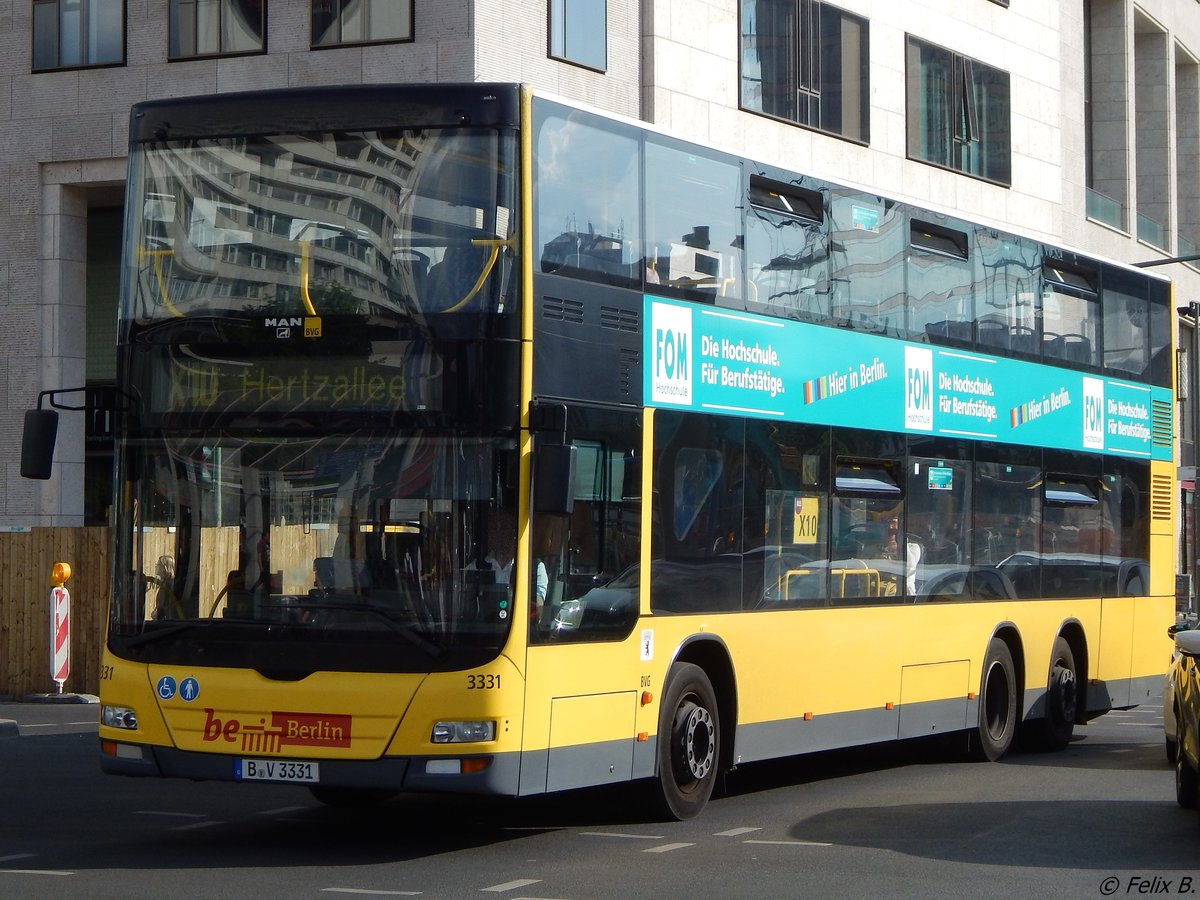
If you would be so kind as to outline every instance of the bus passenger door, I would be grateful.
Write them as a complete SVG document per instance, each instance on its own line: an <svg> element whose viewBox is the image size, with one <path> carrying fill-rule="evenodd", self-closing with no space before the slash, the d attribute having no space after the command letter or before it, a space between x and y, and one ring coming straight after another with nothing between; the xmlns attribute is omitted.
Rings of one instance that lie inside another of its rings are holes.
<svg viewBox="0 0 1200 900"><path fill-rule="evenodd" d="M631 636L639 614L641 415L627 411L572 408L566 414L565 433L539 433L535 440L533 509L528 547L530 566L545 568L544 597L533 598L530 615L524 748L520 792L526 794L623 781L633 778L639 677L637 643Z"/></svg>

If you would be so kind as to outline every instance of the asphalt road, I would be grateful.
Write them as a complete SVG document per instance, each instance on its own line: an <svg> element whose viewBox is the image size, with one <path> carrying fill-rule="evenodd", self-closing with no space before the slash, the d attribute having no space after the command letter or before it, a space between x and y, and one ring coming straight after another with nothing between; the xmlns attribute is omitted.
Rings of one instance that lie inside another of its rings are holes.
<svg viewBox="0 0 1200 900"><path fill-rule="evenodd" d="M96 767L95 705L0 702L0 718L17 722L0 740L0 791L5 799L0 840L0 898L184 898L382 896L544 898L727 897L1095 897L1200 892L1200 818L1175 804L1172 772L1163 753L1159 707L1110 714L1077 731L1077 738L1063 754L1013 754L997 765L962 762L955 746L913 742L744 767L727 779L724 793L696 820L681 823L654 821L635 788L513 800L408 795L366 812L326 808L299 787L127 779L101 775Z"/></svg>

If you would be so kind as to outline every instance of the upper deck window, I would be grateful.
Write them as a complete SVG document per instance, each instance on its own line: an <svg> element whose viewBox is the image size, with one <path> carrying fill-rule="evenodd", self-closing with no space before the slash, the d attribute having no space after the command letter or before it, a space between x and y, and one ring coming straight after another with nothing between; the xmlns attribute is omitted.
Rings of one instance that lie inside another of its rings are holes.
<svg viewBox="0 0 1200 900"><path fill-rule="evenodd" d="M965 348L971 345L975 312L976 272L970 256L969 233L962 224L949 221L933 221L934 215L924 220L913 218L909 224L909 251L907 265L909 320L910 332L919 339L923 337L930 342Z"/></svg>
<svg viewBox="0 0 1200 900"><path fill-rule="evenodd" d="M125 46L125 9L123 0L33 0L33 44L32 67L35 72L63 68L120 64L124 62Z"/></svg>
<svg viewBox="0 0 1200 900"><path fill-rule="evenodd" d="M1047 260L1043 268L1043 284L1042 307L1043 351L1048 358L1069 364L1096 367L1100 361L1100 336L1101 306L1098 291L1098 272L1092 269L1065 264L1057 260Z"/></svg>
<svg viewBox="0 0 1200 900"><path fill-rule="evenodd" d="M749 181L749 206L746 217L745 248L750 280L746 300L748 309L781 317L823 323L830 317L829 238L825 226L825 200L820 191L752 174Z"/></svg>
<svg viewBox="0 0 1200 900"><path fill-rule="evenodd" d="M646 271L641 233L640 141L634 128L610 123L588 113L567 110L546 102L536 106L535 143L535 244L539 270L616 285L640 286Z"/></svg>
<svg viewBox="0 0 1200 900"><path fill-rule="evenodd" d="M313 48L369 43L409 41L413 40L413 0L312 0L311 39Z"/></svg>
<svg viewBox="0 0 1200 900"><path fill-rule="evenodd" d="M607 0L551 0L549 15L549 57L583 66L603 72L607 67Z"/></svg>
<svg viewBox="0 0 1200 900"><path fill-rule="evenodd" d="M776 117L865 144L869 139L869 30L867 20L817 0L743 0L741 7L742 54L740 103L743 109Z"/></svg>
<svg viewBox="0 0 1200 900"><path fill-rule="evenodd" d="M645 146L646 276L649 291L724 305L738 305L744 288L739 277L742 271L739 202L743 195L740 169L735 160L665 141L648 141Z"/></svg>
<svg viewBox="0 0 1200 900"><path fill-rule="evenodd" d="M254 53L264 51L265 2L260 0L170 0L170 58L174 60L195 57Z"/></svg>

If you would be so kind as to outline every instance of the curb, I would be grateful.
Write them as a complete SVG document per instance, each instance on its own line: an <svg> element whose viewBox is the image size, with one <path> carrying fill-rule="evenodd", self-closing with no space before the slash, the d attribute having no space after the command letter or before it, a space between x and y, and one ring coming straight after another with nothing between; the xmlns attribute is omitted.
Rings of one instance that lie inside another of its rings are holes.
<svg viewBox="0 0 1200 900"><path fill-rule="evenodd" d="M24 696L20 702L54 703L61 704L95 704L99 702L96 695L73 693L36 693Z"/></svg>

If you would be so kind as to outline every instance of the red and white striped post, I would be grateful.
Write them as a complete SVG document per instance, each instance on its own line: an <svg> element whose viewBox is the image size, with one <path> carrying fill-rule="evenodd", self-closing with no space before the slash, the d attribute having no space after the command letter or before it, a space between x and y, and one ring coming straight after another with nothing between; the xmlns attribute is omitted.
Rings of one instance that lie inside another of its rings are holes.
<svg viewBox="0 0 1200 900"><path fill-rule="evenodd" d="M71 566L66 563L60 562L54 564L51 578L52 588L50 596L51 656L51 676L57 686L57 693L61 694L70 670L70 595L64 584L71 576Z"/></svg>

